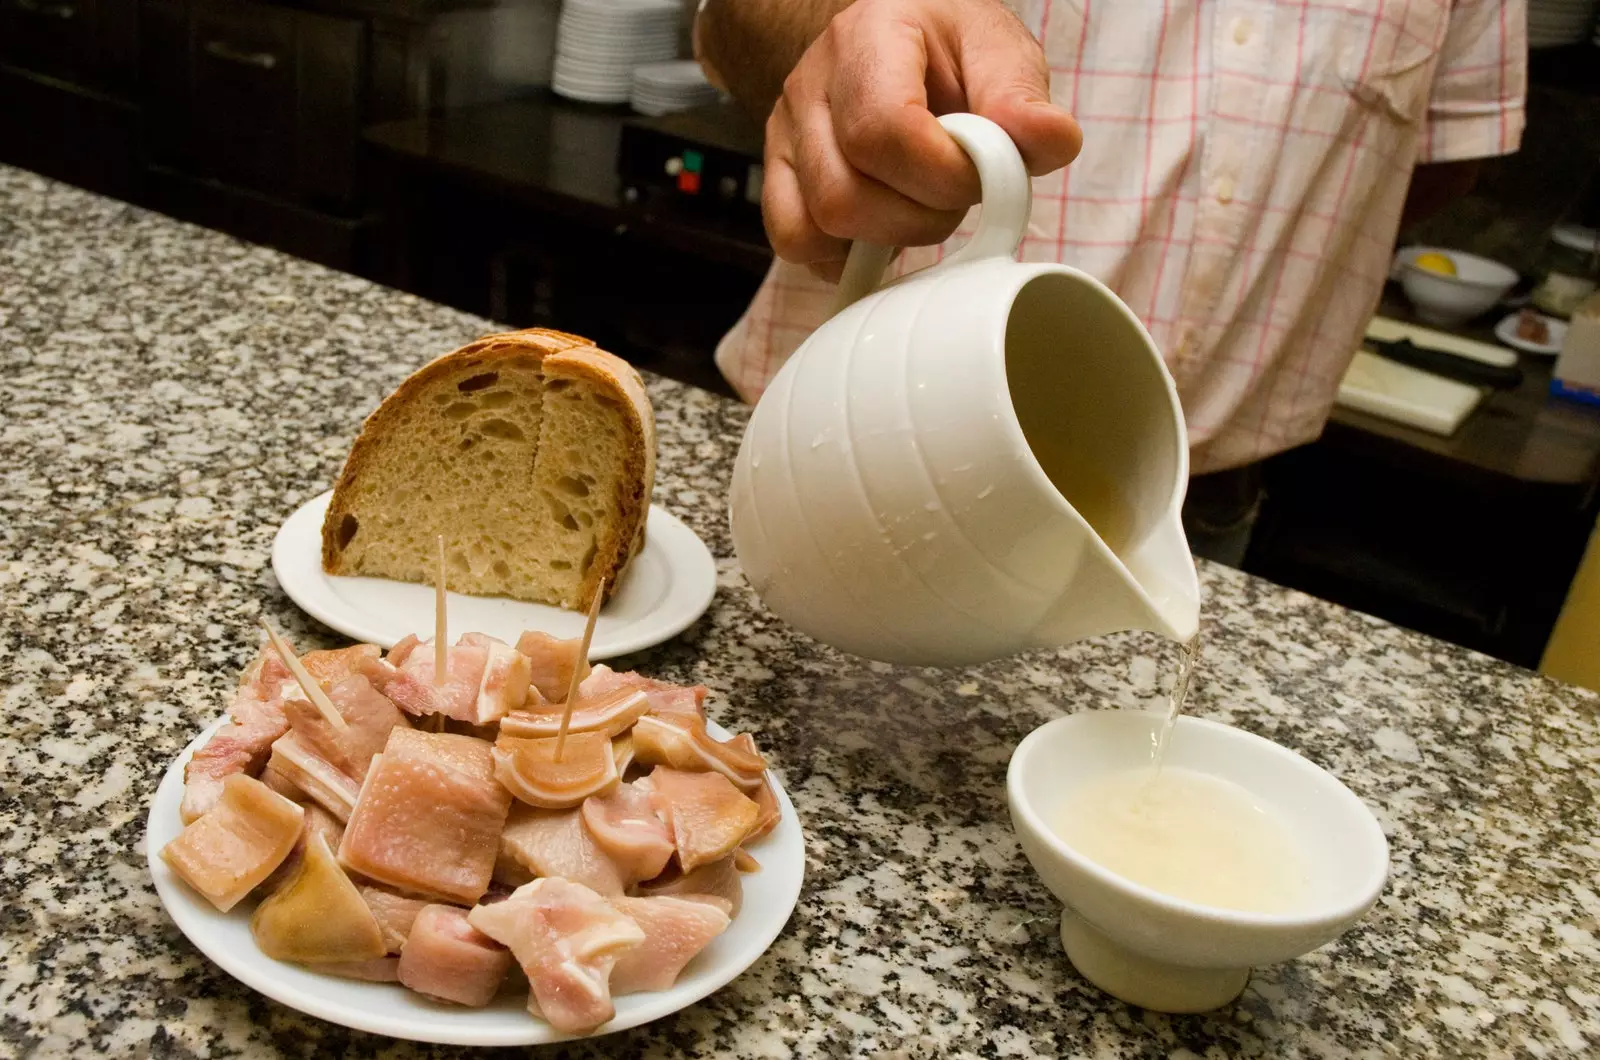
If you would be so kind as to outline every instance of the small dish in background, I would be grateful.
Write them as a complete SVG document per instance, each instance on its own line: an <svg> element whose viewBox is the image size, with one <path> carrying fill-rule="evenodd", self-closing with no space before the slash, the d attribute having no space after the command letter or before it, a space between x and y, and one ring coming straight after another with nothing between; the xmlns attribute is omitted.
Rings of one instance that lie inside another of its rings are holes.
<svg viewBox="0 0 1600 1060"><path fill-rule="evenodd" d="M1506 315L1495 327L1495 335L1500 342L1525 353L1544 356L1555 356L1559 354L1569 325L1564 321L1529 309ZM1543 342L1519 334L1519 322L1525 313L1542 323L1547 333Z"/></svg>
<svg viewBox="0 0 1600 1060"><path fill-rule="evenodd" d="M1415 307L1418 317L1427 323L1447 326L1466 322L1489 310L1516 285L1519 275L1514 269L1493 260L1457 250L1424 246L1405 247L1397 256L1395 272L1407 297ZM1429 270L1418 266L1415 261L1424 255L1440 255L1448 259L1457 270L1454 275Z"/></svg>

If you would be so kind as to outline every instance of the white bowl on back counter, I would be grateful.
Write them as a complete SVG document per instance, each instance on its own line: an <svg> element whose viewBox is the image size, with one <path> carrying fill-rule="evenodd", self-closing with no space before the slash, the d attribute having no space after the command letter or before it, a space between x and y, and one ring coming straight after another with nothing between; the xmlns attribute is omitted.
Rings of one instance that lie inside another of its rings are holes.
<svg viewBox="0 0 1600 1060"><path fill-rule="evenodd" d="M1253 966L1287 961L1334 940L1359 920L1381 894L1388 868L1388 843L1369 809L1335 777L1292 751L1240 729L1192 717L1181 717L1172 732L1162 768L1225 786L1282 824L1282 835L1294 848L1283 852L1295 865L1297 892L1274 913L1181 899L1109 870L1062 839L1063 813L1074 813L1073 798L1110 779L1134 780L1153 774L1154 749L1165 718L1156 712L1090 711L1060 718L1032 732L1015 750L1008 770L1008 798L1014 827L1025 855L1051 892L1065 904L1060 934L1068 957L1084 978L1121 1000L1162 1012L1203 1012L1227 1004L1243 991ZM1185 863L1180 870L1198 872L1207 866Z"/></svg>
<svg viewBox="0 0 1600 1060"><path fill-rule="evenodd" d="M1435 325L1452 325L1466 322L1492 309L1517 282L1518 274L1515 270L1494 260L1456 250L1425 246L1409 246L1400 251L1396 262L1401 286L1422 320ZM1457 274L1449 275L1419 267L1414 261L1423 254L1442 255L1454 264Z"/></svg>

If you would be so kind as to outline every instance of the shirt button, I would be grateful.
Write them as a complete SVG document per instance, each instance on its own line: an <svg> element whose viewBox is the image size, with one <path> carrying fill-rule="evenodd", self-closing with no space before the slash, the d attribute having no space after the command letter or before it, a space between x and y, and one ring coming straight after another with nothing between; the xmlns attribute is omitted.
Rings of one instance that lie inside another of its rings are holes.
<svg viewBox="0 0 1600 1060"><path fill-rule="evenodd" d="M1235 186L1232 177L1224 175L1217 179L1214 190L1214 196L1220 204L1226 205L1232 203Z"/></svg>
<svg viewBox="0 0 1600 1060"><path fill-rule="evenodd" d="M1235 20L1233 28L1233 38L1237 45L1245 45L1250 39L1252 27L1251 22L1245 18L1240 18Z"/></svg>

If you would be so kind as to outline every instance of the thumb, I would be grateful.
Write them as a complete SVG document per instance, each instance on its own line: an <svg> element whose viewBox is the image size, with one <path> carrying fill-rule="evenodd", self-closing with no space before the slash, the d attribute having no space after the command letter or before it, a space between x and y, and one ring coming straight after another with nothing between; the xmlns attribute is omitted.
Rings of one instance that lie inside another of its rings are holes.
<svg viewBox="0 0 1600 1060"><path fill-rule="evenodd" d="M1073 116L1050 100L1048 67L1039 44L1008 10L1002 16L1007 24L988 33L965 35L962 41L962 77L969 110L997 123L1015 142L1031 173L1038 176L1061 168L1076 158L1082 143L1081 131Z"/></svg>

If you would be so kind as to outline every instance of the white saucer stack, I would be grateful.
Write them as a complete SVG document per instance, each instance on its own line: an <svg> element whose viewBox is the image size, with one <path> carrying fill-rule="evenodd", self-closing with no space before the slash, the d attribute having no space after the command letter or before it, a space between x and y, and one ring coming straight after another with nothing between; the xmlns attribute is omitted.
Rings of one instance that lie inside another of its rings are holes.
<svg viewBox="0 0 1600 1060"><path fill-rule="evenodd" d="M1529 47L1547 47L1575 43L1584 39L1594 26L1597 6L1596 0L1529 0L1527 11L1527 34Z"/></svg>
<svg viewBox="0 0 1600 1060"><path fill-rule="evenodd" d="M646 115L656 116L715 103L719 97L718 90L708 82L699 64L691 60L644 64L634 69L630 102L634 110Z"/></svg>
<svg viewBox="0 0 1600 1060"><path fill-rule="evenodd" d="M565 0L559 24L551 88L562 96L587 102L619 103L628 101L632 90L634 70L638 65L676 59L678 52L678 23L681 6L673 0Z"/></svg>

